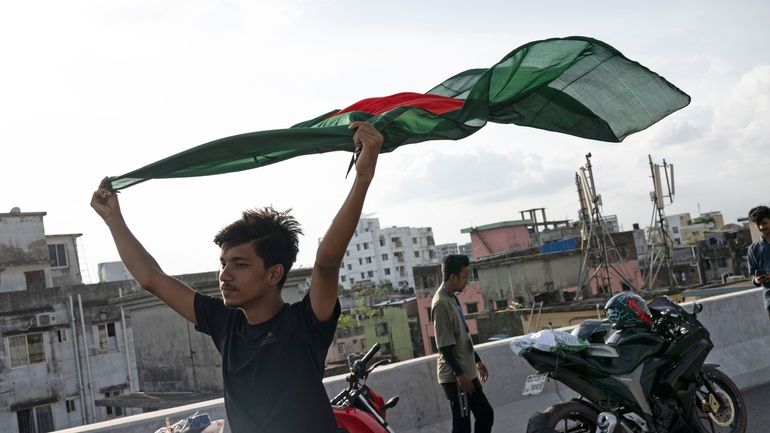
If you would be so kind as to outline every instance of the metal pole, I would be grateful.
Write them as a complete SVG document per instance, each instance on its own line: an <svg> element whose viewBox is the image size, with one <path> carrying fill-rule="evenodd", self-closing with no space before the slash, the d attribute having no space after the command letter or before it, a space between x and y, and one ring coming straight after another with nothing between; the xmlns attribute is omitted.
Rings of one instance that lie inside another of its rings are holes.
<svg viewBox="0 0 770 433"><path fill-rule="evenodd" d="M82 375L78 344L76 323L74 313L74 306L72 298L72 295L68 295L70 322L70 326L73 336L73 346L76 362L76 366L79 388L79 394L81 405L81 416L85 424L89 422L85 404L84 387Z"/></svg>
<svg viewBox="0 0 770 433"><path fill-rule="evenodd" d="M90 363L90 358L88 348L88 339L87 337L83 311L82 298L80 294L78 294L78 299L82 332L83 332L84 349L88 379L88 386L91 398L90 405L92 409L92 419L95 423L98 419L96 415L95 398L93 386L93 378Z"/></svg>
<svg viewBox="0 0 770 433"><path fill-rule="evenodd" d="M135 390L134 387L134 383L130 359L130 351L127 332L126 319L124 308L121 301L120 311L121 317L121 323L125 350L126 354L126 358L127 374L129 385L129 390L132 394ZM123 298L122 292L122 288L119 287L119 298Z"/></svg>

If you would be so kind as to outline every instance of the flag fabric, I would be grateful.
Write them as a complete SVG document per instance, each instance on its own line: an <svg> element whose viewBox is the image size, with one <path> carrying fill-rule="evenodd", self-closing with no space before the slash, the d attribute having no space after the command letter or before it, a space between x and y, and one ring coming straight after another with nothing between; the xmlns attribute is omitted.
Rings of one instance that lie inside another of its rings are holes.
<svg viewBox="0 0 770 433"><path fill-rule="evenodd" d="M389 152L402 145L430 140L457 140L471 135L489 122L527 126L600 141L619 142L629 135L642 130L689 104L690 97L656 73L628 58L606 43L586 37L567 37L531 42L514 50L490 68L468 70L455 75L423 94L406 92L383 97L369 98L285 129L261 131L232 136L206 143L111 179L112 188L119 190L153 178L174 178L211 175L251 169L302 155L335 151L352 151L352 131L346 127L353 121L364 120L373 124L385 137L382 152Z"/></svg>

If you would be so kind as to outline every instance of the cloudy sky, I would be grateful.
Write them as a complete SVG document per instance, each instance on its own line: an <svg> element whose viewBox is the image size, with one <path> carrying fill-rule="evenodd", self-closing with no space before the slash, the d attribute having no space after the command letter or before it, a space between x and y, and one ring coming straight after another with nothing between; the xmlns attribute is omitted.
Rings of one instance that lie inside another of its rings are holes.
<svg viewBox="0 0 770 433"><path fill-rule="evenodd" d="M676 196L667 213L722 211L731 223L757 203L767 203L770 132L770 7L763 1L509 1L358 2L348 1L76 1L4 2L0 6L0 162L0 210L45 211L47 233L81 233L92 280L96 280L96 263L119 259L107 230L89 206L90 195L104 175L119 175L198 144L238 133L283 128L364 98L406 91L423 92L462 70L491 66L511 50L532 40L575 35L598 38L668 79L692 97L691 105L619 144L598 142L528 128L490 124L467 140L410 144L382 157L364 210L386 226L431 226L438 243L470 241L460 228L519 218L519 210L545 206L551 219L575 219L578 205L573 176L591 151L598 191L603 197L605 215L616 214L626 230L634 223L648 226L652 212L648 156L676 164ZM293 209L305 232L298 264L311 267L317 244L351 185L344 177L349 153L302 157L252 171L202 178L151 181L126 189L119 198L131 228L169 274L216 270L219 250L210 242L215 232L249 207L268 205Z"/></svg>

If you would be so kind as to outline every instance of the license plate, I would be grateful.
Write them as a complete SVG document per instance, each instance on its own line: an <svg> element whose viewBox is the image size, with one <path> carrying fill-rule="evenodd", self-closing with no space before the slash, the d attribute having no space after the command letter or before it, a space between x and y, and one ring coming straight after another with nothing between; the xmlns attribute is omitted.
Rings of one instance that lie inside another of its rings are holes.
<svg viewBox="0 0 770 433"><path fill-rule="evenodd" d="M522 392L522 396L533 396L541 394L543 390L548 377L548 374L533 374L528 376L525 382L524 388Z"/></svg>

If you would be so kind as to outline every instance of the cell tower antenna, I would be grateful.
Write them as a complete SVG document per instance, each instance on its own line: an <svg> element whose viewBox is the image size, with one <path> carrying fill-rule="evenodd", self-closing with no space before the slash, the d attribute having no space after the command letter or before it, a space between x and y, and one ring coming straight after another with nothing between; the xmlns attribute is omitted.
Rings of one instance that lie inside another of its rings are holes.
<svg viewBox="0 0 770 433"><path fill-rule="evenodd" d="M672 256L673 242L668 230L668 221L665 214L665 199L669 200L669 204L673 203L674 191L674 177L673 164L667 163L664 158L662 164L655 164L649 154L648 156L653 184L653 190L650 194L653 205L652 220L648 229L647 238L646 269L644 269L644 279L647 291L653 289L661 268L665 268L671 283L675 285L676 281L673 272Z"/></svg>
<svg viewBox="0 0 770 433"><path fill-rule="evenodd" d="M615 265L628 259L621 256L619 249L615 246L611 233L615 231L602 214L602 197L596 192L593 169L591 162L592 153L587 153L586 158L586 164L576 172L576 183L580 206L579 216L581 229L581 249L583 253L578 278L578 286L583 297L591 296L591 289L595 288L601 295L613 295L613 281L618 282L615 287L625 287L633 289L635 284L622 268Z"/></svg>

